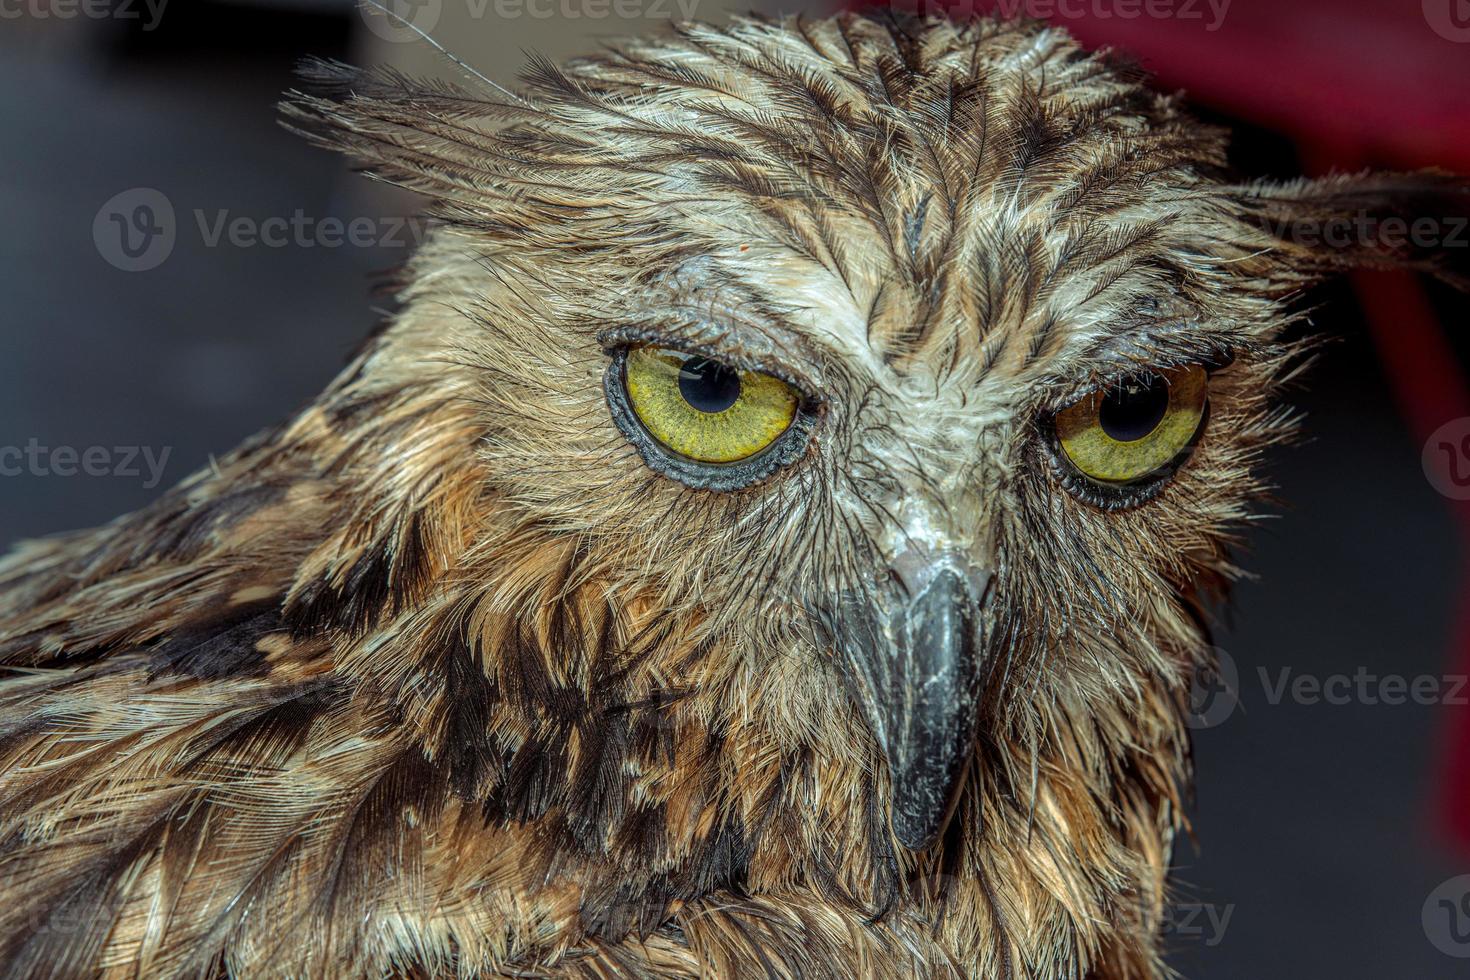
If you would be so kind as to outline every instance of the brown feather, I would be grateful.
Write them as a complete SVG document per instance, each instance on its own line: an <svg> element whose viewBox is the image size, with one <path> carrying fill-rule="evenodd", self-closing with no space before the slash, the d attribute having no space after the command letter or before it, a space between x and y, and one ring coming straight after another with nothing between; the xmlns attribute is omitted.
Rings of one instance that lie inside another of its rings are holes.
<svg viewBox="0 0 1470 980"><path fill-rule="evenodd" d="M289 124L430 200L436 228L410 268L401 313L312 405L136 513L96 530L22 546L0 565L0 974L8 976L819 977L1160 978L1168 869L1190 776L1185 708L1190 674L1210 657L1199 608L1237 574L1228 549L1266 490L1254 467L1293 427L1273 395L1297 350L1280 340L1295 294L1338 265L1393 262L1448 272L1440 256L1371 249L1320 253L1293 241L1289 225L1368 208L1398 214L1465 192L1465 182L1434 175L1239 185L1222 176L1225 134L1197 124L1130 70L1034 23L848 16L680 27L562 67L534 60L517 98L316 62L285 109ZM935 846L912 852L890 830L891 774L808 611L869 576L897 508L933 496L993 572L975 746L953 819ZM763 485L726 493L690 488L647 467L608 414L604 349L630 334L716 347L738 363L795 374L822 393L822 412L806 455ZM1047 451L1039 420L1119 376L1211 363L1209 428L1167 487L1142 506L1097 506Z"/></svg>

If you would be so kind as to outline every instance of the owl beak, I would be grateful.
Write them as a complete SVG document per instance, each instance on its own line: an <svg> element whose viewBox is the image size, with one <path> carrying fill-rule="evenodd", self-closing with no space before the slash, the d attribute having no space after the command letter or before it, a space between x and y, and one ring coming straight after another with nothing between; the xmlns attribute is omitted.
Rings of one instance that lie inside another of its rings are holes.
<svg viewBox="0 0 1470 980"><path fill-rule="evenodd" d="M979 627L990 576L966 571L961 560L941 560L906 569L897 561L893 586L863 597L845 595L830 614L818 617L835 649L850 691L866 717L886 759L891 783L890 811L893 831L899 843L914 851L927 849L941 833L953 811L971 755L977 711Z"/></svg>

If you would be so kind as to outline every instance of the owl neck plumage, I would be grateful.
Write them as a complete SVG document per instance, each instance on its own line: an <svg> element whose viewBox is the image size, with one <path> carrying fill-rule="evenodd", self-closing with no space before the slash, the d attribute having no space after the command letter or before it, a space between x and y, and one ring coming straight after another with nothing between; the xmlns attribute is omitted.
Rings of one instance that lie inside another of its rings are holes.
<svg viewBox="0 0 1470 980"><path fill-rule="evenodd" d="M1110 740L1111 729L1054 697L1038 734L982 728L974 769L945 836L922 854L897 846L888 827L880 756L832 676L827 738L795 738L781 690L761 680L771 664L741 664L721 640L700 636L699 624L672 616L647 595L611 594L574 537L520 524L494 507L467 548L478 572L433 567L425 540L465 524L428 506L384 509L374 542L331 561L307 560L296 577L286 615L297 631L378 629L377 649L361 654L364 679L399 644L419 660L397 685L382 685L421 736L426 758L444 771L449 793L480 811L488 826L532 825L578 892L577 915L563 924L568 933L614 942L666 928L690 904L717 894L810 894L874 920L902 913L934 924L937 943L973 972L1003 956L1021 968L1042 954L1029 944L1059 928L1075 939L1063 958L1126 977L1154 963L1163 882L1184 774L1183 733L1167 690L1128 710L1150 714L1160 746ZM860 752L833 753L832 745L867 746Z"/></svg>

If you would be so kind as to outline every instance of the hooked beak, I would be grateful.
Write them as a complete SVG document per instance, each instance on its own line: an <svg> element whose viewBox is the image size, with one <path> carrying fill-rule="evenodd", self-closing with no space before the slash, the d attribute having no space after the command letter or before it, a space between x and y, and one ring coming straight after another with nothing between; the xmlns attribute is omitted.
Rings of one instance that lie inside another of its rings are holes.
<svg viewBox="0 0 1470 980"><path fill-rule="evenodd" d="M977 713L981 610L988 592L989 575L968 573L963 560L945 556L904 571L905 556L899 556L896 581L873 595L842 595L834 609L820 611L817 620L836 652L851 692L864 713L887 761L891 784L891 822L896 839L910 850L924 850L939 836L952 813L971 753Z"/></svg>

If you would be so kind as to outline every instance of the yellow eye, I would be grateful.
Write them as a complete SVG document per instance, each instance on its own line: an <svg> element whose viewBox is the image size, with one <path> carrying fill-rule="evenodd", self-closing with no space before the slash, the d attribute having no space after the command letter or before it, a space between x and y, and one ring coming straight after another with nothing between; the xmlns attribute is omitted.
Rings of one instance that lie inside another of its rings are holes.
<svg viewBox="0 0 1470 980"><path fill-rule="evenodd" d="M734 369L717 361L680 352L645 346L628 350L623 374L629 403L647 432L675 454L704 463L718 464L742 461L772 445L791 425L799 410L799 394L792 386L768 374Z"/></svg>
<svg viewBox="0 0 1470 980"><path fill-rule="evenodd" d="M1208 383L1205 368L1194 366L1146 376L1093 394L1055 415L1056 433L1064 454L1076 469L1093 480L1109 484L1125 484L1157 474L1179 458L1193 442L1202 424L1206 407Z"/></svg>

